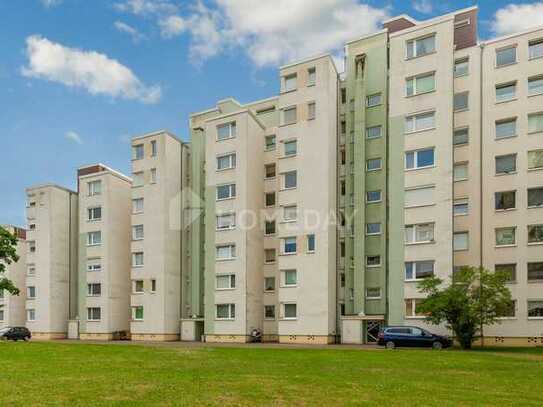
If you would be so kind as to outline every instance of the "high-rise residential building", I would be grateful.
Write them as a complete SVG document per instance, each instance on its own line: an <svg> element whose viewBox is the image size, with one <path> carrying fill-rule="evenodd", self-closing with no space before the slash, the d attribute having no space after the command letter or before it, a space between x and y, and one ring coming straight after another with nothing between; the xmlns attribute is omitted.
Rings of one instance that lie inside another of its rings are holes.
<svg viewBox="0 0 543 407"><path fill-rule="evenodd" d="M26 190L27 200L27 250L26 261L27 265L25 290L26 294L26 325L35 339L61 339L67 336L69 318L74 320L77 315L77 253L78 231L78 197L76 192L56 185L47 184L33 187Z"/></svg>
<svg viewBox="0 0 543 407"><path fill-rule="evenodd" d="M130 252L131 220L130 213L132 180L124 175L102 164L94 164L78 168L79 225L78 270L78 303L79 339L108 340L120 337L122 332L129 332L130 283ZM139 236L140 231L132 231L132 237Z"/></svg>
<svg viewBox="0 0 543 407"><path fill-rule="evenodd" d="M132 239L130 256L131 260L131 308L130 331L133 340L179 340L181 319L192 317L190 301L185 299L192 290L192 282L186 263L189 258L185 245L190 237L184 228L185 190L188 183L188 145L182 142L173 135L165 131L160 131L133 138L132 143L132 160L133 182L131 196L131 209ZM186 321L185 328L194 333L186 339L195 339L197 335L196 321Z"/></svg>
<svg viewBox="0 0 543 407"><path fill-rule="evenodd" d="M32 269L27 269L26 258L27 253L26 236L26 230L21 228L5 224L4 228L17 238L16 254L19 258L17 262L13 262L10 264L5 264L6 268L5 273L1 276L8 279L20 290L19 295L12 295L5 291L0 290L0 329L8 327L21 327L25 326L26 319L25 310L26 295L25 286L25 280L27 272L32 272Z"/></svg>

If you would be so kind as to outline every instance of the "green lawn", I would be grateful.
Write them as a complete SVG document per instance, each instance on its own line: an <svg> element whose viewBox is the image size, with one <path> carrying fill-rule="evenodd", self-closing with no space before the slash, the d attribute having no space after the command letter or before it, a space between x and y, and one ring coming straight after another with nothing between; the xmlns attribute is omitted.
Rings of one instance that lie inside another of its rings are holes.
<svg viewBox="0 0 543 407"><path fill-rule="evenodd" d="M543 349L520 350L492 350L463 352L455 350L434 351L420 350L301 349L246 347L201 347L66 343L0 343L0 406L13 405L61 404L82 405L137 404L186 405L340 405L370 404L379 406L410 405L543 405L543 392L540 387L543 374Z"/></svg>

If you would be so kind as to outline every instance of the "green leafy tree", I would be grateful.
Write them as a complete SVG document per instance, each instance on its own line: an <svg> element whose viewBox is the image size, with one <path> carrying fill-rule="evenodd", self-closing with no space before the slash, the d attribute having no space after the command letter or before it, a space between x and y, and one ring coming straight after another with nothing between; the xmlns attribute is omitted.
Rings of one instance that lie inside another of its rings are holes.
<svg viewBox="0 0 543 407"><path fill-rule="evenodd" d="M18 242L17 237L4 228L0 226L0 291L3 290L8 292L13 295L19 295L19 289L10 280L5 277L6 266L19 260L19 256L16 253L16 247Z"/></svg>
<svg viewBox="0 0 543 407"><path fill-rule="evenodd" d="M417 311L425 314L428 322L436 325L446 323L447 328L451 329L460 345L464 349L470 349L477 336L483 337L483 328L500 322L500 317L509 315L514 304L509 290L506 286L507 273L492 272L481 267L463 267L453 275L450 285L444 285L444 281L434 276L419 282L419 289L428 296L417 306Z"/></svg>

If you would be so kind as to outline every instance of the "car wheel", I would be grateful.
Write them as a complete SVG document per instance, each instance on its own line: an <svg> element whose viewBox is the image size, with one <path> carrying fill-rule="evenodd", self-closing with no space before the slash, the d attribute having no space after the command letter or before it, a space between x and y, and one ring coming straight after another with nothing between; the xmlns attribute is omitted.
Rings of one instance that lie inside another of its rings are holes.
<svg viewBox="0 0 543 407"><path fill-rule="evenodd" d="M396 346L394 342L393 341L389 341L385 343L387 344L385 345L387 349L395 349Z"/></svg>
<svg viewBox="0 0 543 407"><path fill-rule="evenodd" d="M30 337L26 336L25 338L24 336L24 341L27 342L30 340Z"/></svg>
<svg viewBox="0 0 543 407"><path fill-rule="evenodd" d="M441 350L443 347L442 343L438 341L434 341L436 342L433 342L432 347L433 349L437 350Z"/></svg>

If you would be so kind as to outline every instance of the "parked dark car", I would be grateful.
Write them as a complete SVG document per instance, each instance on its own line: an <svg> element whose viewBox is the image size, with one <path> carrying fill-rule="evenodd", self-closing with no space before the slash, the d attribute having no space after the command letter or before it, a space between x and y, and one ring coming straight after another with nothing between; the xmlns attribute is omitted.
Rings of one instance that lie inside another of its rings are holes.
<svg viewBox="0 0 543 407"><path fill-rule="evenodd" d="M402 326L391 326L385 328L378 333L378 345L384 346L388 349L393 349L396 347L430 347L434 349L440 349L450 347L452 344L452 340L445 336L437 335L418 327Z"/></svg>
<svg viewBox="0 0 543 407"><path fill-rule="evenodd" d="M22 340L26 341L30 340L32 336L30 331L25 327L12 327L10 328L6 328L0 331L0 339L5 340L11 340L15 341Z"/></svg>

